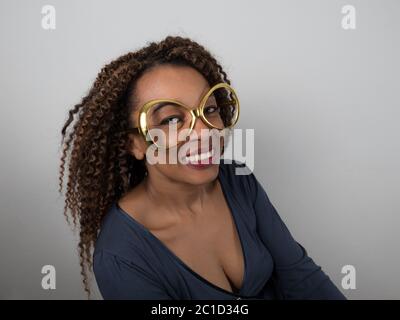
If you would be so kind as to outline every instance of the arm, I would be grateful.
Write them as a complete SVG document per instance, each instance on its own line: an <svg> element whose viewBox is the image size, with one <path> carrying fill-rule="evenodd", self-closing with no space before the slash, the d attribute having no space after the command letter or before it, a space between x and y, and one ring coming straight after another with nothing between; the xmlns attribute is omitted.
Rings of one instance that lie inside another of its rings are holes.
<svg viewBox="0 0 400 320"><path fill-rule="evenodd" d="M257 230L261 239L269 250L274 260L274 276L280 296L284 299L347 299L322 270L308 255L306 249L299 244L292 236L273 205L270 201L265 191L252 172L246 178L253 197L253 205L257 221Z"/></svg>
<svg viewBox="0 0 400 320"><path fill-rule="evenodd" d="M172 299L153 276L141 267L113 254L103 250L102 250L95 253L93 259L93 268L97 284L104 299L113 299L126 300L130 299L137 300L168 300Z"/></svg>

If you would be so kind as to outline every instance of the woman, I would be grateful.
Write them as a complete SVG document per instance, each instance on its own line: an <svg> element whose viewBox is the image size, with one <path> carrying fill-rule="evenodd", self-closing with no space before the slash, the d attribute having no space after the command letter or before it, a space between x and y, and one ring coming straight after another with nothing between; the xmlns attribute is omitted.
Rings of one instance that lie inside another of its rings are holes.
<svg viewBox="0 0 400 320"><path fill-rule="evenodd" d="M345 299L326 274L313 261L302 246L294 240L253 173L246 175L236 175L236 169L241 166L238 162L226 163L218 161L226 143L226 136L210 140L213 136L202 132L221 132L234 126L239 116L239 100L220 64L203 46L187 38L167 36L164 40L120 57L103 68L86 97L69 112L69 118L62 130L64 148L61 161L60 192L62 188L64 172L68 161L68 178L66 194L65 216L69 208L75 225L79 222L80 232L79 248L84 286L89 294L88 273L93 269L102 297L109 299ZM152 161L162 154L169 156L174 153L183 161L171 162ZM76 117L75 123L65 140L66 131ZM174 133L183 133L183 139Z"/></svg>

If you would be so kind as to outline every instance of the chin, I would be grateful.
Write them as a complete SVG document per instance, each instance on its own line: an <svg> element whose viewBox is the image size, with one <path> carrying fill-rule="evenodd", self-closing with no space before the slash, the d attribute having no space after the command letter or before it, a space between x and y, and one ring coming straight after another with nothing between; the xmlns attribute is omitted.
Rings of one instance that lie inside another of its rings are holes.
<svg viewBox="0 0 400 320"><path fill-rule="evenodd" d="M219 168L219 164L213 164L202 167L194 167L187 165L181 164L182 168L182 179L188 183L192 184L197 185L205 184L214 181L218 176Z"/></svg>

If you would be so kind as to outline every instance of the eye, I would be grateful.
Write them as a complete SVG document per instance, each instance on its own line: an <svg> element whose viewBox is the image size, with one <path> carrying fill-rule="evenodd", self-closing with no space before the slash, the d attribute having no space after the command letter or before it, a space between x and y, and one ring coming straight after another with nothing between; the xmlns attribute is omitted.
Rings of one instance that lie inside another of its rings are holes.
<svg viewBox="0 0 400 320"><path fill-rule="evenodd" d="M167 125L177 123L182 120L177 116L171 116L161 121L161 125Z"/></svg>
<svg viewBox="0 0 400 320"><path fill-rule="evenodd" d="M207 114L211 114L217 112L219 112L219 107L214 105L210 106L209 106L205 108L205 113Z"/></svg>

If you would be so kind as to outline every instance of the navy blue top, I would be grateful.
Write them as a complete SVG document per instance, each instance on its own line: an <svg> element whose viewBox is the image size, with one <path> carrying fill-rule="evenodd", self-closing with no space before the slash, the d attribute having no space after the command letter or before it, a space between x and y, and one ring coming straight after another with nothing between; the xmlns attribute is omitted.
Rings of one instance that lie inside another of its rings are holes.
<svg viewBox="0 0 400 320"><path fill-rule="evenodd" d="M229 163L222 161L219 166L218 178L235 223L242 247L245 265L243 285L237 293L232 293L213 284L195 272L178 257L160 240L144 226L122 210L115 201L103 219L93 255L93 268L97 284L104 299L278 299L346 299L321 268L308 255L304 247L294 239L270 201L265 191L253 173L246 175L235 175L235 169L243 169L243 164L236 161Z"/></svg>

